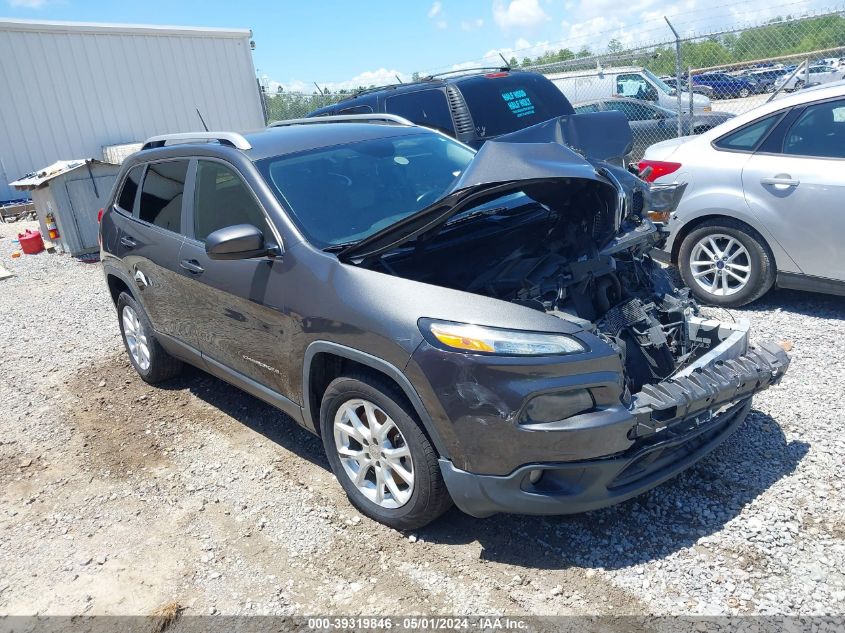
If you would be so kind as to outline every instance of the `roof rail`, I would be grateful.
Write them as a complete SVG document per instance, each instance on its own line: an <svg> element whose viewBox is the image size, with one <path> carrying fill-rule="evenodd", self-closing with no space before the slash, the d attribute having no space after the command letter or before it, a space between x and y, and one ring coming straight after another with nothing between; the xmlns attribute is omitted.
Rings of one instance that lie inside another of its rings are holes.
<svg viewBox="0 0 845 633"><path fill-rule="evenodd" d="M459 74L471 74L477 72L487 71L502 72L508 72L512 70L510 67L504 66L494 66L490 67L483 67L467 68L448 71L428 75L421 78L423 80L429 80L450 75Z"/></svg>
<svg viewBox="0 0 845 633"><path fill-rule="evenodd" d="M209 141L216 141L221 144L226 145L241 150L247 150L252 149L251 145L241 134L234 132L191 132L189 133L179 133L158 135L147 139L142 146L141 150L163 147L169 142L177 142L198 141L202 140Z"/></svg>
<svg viewBox="0 0 845 633"><path fill-rule="evenodd" d="M414 126L412 122L400 116L389 114L371 113L373 114L358 114L319 116L307 118L302 118L277 121L267 127L279 127L310 124L333 123L385 123L389 124L392 123L409 126Z"/></svg>

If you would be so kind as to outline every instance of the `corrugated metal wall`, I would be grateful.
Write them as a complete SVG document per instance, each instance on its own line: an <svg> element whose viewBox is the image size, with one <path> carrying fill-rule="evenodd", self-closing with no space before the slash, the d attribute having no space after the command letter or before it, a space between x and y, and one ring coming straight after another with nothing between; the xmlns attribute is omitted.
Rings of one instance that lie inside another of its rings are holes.
<svg viewBox="0 0 845 633"><path fill-rule="evenodd" d="M195 108L199 108L209 128L248 131L264 126L262 107L256 84L248 31L47 23L0 21L0 176L0 200L22 197L6 183L61 159L102 158L102 146L137 141L162 133L203 130Z"/></svg>

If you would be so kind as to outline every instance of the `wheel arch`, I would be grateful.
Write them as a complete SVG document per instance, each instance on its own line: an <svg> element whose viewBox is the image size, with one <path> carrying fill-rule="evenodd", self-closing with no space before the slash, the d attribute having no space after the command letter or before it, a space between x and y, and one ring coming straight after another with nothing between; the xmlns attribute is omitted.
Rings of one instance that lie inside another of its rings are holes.
<svg viewBox="0 0 845 633"><path fill-rule="evenodd" d="M409 380L399 368L380 358L359 350L328 341L315 341L308 346L304 355L303 370L303 420L312 432L320 434L319 414L321 401L326 389L331 381L340 376L358 372L371 373L389 381L404 395L406 402L416 414L422 424L423 430L431 441L440 457L448 459L449 455L442 438L425 408L419 395Z"/></svg>
<svg viewBox="0 0 845 633"><path fill-rule="evenodd" d="M105 272L108 289L114 305L117 305L118 298L121 292L126 292L137 301L138 299L129 283L116 271L112 268L107 268Z"/></svg>

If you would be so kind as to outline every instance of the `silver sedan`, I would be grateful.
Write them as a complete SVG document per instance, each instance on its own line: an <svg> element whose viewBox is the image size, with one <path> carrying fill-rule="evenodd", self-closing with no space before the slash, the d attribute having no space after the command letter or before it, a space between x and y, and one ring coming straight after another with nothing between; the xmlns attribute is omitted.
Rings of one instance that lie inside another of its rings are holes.
<svg viewBox="0 0 845 633"><path fill-rule="evenodd" d="M649 147L639 165L644 178L659 183L688 183L677 210L665 221L669 233L663 257L677 265L686 284L704 302L725 306L740 306L758 298L775 286L845 295L845 81L808 89L760 106L700 136L669 140Z"/></svg>

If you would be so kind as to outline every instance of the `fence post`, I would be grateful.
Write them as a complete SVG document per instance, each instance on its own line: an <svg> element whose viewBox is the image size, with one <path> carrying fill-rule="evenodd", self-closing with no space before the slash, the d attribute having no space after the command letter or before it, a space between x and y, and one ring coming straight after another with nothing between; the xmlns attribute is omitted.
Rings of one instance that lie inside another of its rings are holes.
<svg viewBox="0 0 845 633"><path fill-rule="evenodd" d="M683 136L683 113L681 83L681 41L678 33L667 17L664 15L664 19L671 30L675 38L675 63L676 78L677 114L677 137Z"/></svg>

